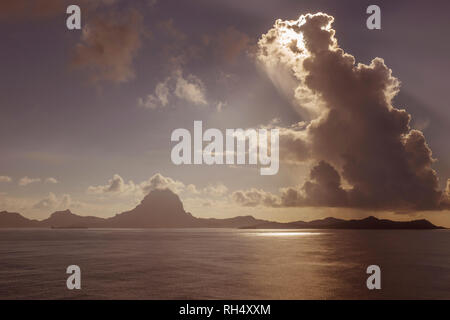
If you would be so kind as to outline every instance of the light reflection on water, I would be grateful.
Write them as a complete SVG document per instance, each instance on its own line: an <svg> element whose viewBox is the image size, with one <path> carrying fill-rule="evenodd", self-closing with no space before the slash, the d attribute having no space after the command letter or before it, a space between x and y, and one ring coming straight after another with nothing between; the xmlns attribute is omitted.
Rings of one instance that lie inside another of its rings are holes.
<svg viewBox="0 0 450 320"><path fill-rule="evenodd" d="M303 236L308 236L321 235L324 233L316 232L304 232L288 231L290 232L279 231L273 232L275 231L263 231L259 232L255 232L247 233L247 235L256 236L278 237L282 237Z"/></svg>
<svg viewBox="0 0 450 320"><path fill-rule="evenodd" d="M239 299L426 299L450 299L450 230L320 230L291 230L179 229L106 229L64 230L0 230L0 299ZM82 290L66 290L66 267L72 264L80 265L82 272ZM373 264L380 265L382 274L382 290L367 290L366 283L367 278L366 267Z"/></svg>

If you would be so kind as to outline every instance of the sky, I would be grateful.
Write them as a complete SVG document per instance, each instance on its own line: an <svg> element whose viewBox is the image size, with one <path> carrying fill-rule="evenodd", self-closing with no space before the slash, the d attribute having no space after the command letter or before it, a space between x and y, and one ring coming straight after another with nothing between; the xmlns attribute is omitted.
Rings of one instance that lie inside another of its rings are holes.
<svg viewBox="0 0 450 320"><path fill-rule="evenodd" d="M270 1L142 0L138 1L108 0L89 1L39 0L33 2L19 0L0 4L1 45L0 56L0 210L19 212L28 218L44 219L53 211L69 208L76 214L109 217L133 207L153 188L170 188L180 195L186 210L196 216L221 218L244 215L279 221L310 220L327 217L358 218L373 215L397 220L428 219L437 224L450 226L450 188L446 185L450 174L448 75L450 71L448 2L377 1L381 11L381 30L369 30L366 25L368 1L316 1L284 0ZM260 176L258 167L246 165L174 165L169 157L174 144L170 140L172 131L178 128L192 129L195 120L202 120L204 128L276 128L280 130L280 170L275 176ZM82 30L68 30L66 8L70 4L80 5Z"/></svg>

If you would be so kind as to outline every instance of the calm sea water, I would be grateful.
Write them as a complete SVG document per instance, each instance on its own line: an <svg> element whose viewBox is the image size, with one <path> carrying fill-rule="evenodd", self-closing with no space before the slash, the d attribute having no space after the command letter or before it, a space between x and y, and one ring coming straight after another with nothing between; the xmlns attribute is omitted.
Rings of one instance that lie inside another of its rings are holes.
<svg viewBox="0 0 450 320"><path fill-rule="evenodd" d="M179 229L139 230L121 229L109 230L0 230L0 299L258 299L424 299L433 298L450 299L450 230L427 231L285 230ZM372 264L380 265L382 273L382 290L370 292L366 287L366 267ZM82 272L82 290L66 290L66 267L72 264L80 265Z"/></svg>

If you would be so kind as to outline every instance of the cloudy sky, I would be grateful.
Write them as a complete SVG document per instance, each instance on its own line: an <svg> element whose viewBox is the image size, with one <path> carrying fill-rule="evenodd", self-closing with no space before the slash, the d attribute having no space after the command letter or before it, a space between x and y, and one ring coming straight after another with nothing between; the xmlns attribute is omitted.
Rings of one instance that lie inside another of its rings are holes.
<svg viewBox="0 0 450 320"><path fill-rule="evenodd" d="M27 217L41 219L56 210L69 208L77 214L107 217L131 208L154 188L169 187L180 195L187 210L200 217L227 217L250 214L260 218L284 221L313 219L334 216L347 218L374 215L396 219L424 218L450 227L449 194L447 180L450 176L450 110L446 75L450 74L448 2L377 1L381 8L382 30L367 30L366 25L368 1L277 1L137 0L69 1L80 5L82 12L82 30L67 30L65 21L68 2L61 0L0 2L0 31L2 39L0 85L0 210L21 212ZM175 166L170 159L172 130L179 128L193 129L193 120L202 120L205 128L278 128L280 132L280 170L276 176L261 176L256 166Z"/></svg>

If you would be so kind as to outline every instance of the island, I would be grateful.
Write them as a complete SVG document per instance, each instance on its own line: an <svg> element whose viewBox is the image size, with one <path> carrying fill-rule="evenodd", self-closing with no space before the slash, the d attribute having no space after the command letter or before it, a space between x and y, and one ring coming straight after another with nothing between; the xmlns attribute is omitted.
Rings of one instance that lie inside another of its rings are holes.
<svg viewBox="0 0 450 320"><path fill-rule="evenodd" d="M68 210L54 212L45 220L31 220L18 213L4 211L0 212L0 228L40 228L63 229L109 228L227 228L250 229L431 229L446 229L435 225L427 220L401 221L392 221L371 216L360 220L344 220L330 217L325 219L307 222L301 221L282 223L257 219L252 216L239 216L232 218L221 219L211 218L198 218L184 210L183 204L178 195L168 189L155 189L145 196L141 203L131 210L117 214L109 218L77 215Z"/></svg>

